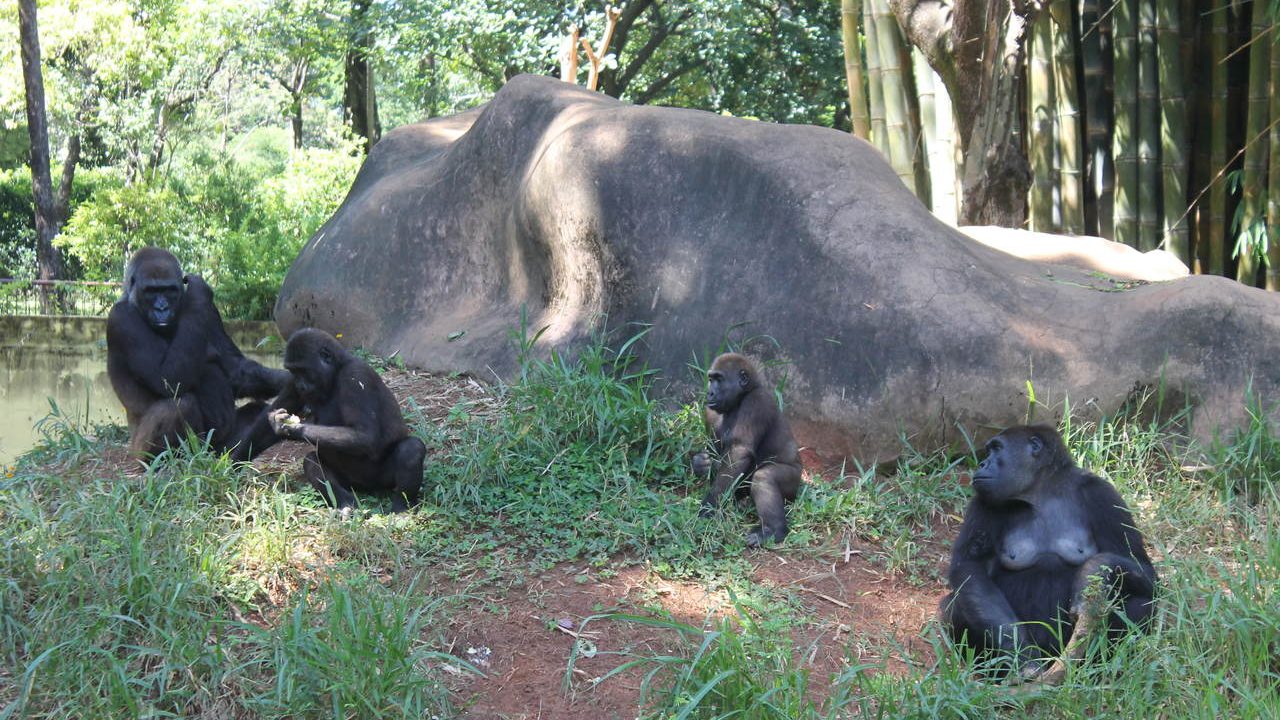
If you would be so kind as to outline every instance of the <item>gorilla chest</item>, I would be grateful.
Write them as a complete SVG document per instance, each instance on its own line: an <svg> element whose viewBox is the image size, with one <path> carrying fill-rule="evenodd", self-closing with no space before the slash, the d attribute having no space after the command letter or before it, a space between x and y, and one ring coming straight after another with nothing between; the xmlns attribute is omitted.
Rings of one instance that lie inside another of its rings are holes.
<svg viewBox="0 0 1280 720"><path fill-rule="evenodd" d="M1079 509L1073 504L1064 500L1050 502L1030 510L1014 521L1004 535L999 550L1000 564L1008 570L1021 570L1033 566L1045 556L1051 555L1072 566L1080 565L1097 553L1097 546Z"/></svg>

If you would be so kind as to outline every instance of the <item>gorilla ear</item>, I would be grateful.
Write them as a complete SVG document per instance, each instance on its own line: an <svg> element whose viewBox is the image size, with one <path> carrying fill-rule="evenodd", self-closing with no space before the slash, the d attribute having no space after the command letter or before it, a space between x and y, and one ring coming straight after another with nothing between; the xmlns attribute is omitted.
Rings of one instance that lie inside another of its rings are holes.
<svg viewBox="0 0 1280 720"><path fill-rule="evenodd" d="M334 354L331 348L323 346L319 348L319 354L322 360L326 361L331 363L334 359Z"/></svg>
<svg viewBox="0 0 1280 720"><path fill-rule="evenodd" d="M738 375L739 373L739 385L743 388L748 387L749 383L749 375L745 369L740 369Z"/></svg>
<svg viewBox="0 0 1280 720"><path fill-rule="evenodd" d="M1032 456L1035 457L1039 456L1044 447L1044 442L1038 435L1031 435L1028 439L1028 444L1031 450Z"/></svg>

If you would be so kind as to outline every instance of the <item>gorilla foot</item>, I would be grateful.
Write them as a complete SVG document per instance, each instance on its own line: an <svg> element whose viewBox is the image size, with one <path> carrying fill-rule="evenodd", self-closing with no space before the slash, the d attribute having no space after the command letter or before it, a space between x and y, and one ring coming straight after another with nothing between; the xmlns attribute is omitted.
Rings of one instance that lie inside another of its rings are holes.
<svg viewBox="0 0 1280 720"><path fill-rule="evenodd" d="M779 545L782 543L787 533L787 529L777 530L772 530L761 527L757 527L747 534L746 539L746 546L750 548L758 548L768 544Z"/></svg>

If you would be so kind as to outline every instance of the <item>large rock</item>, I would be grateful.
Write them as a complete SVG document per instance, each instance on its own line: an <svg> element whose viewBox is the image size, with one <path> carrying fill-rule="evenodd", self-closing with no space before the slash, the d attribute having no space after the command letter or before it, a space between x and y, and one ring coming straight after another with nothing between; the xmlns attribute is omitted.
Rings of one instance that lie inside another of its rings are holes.
<svg viewBox="0 0 1280 720"><path fill-rule="evenodd" d="M1242 419L1247 386L1273 399L1280 376L1280 298L1222 278L1198 276L1158 283L1121 282L1079 269L1027 261L982 245L938 221L914 198L871 145L831 129L762 123L688 110L632 106L550 78L514 78L487 105L464 114L396 129L376 145L338 213L307 243L284 283L275 314L283 332L311 324L426 369L511 377L517 355L509 334L527 307L530 328L548 327L537 347L579 347L606 321L612 329L647 323L642 358L670 379L692 385L689 362L710 357L726 336L757 339L749 349L766 358L789 361L786 407L801 442L833 454L880 461L900 452L900 435L927 449L1024 420L1031 382L1044 419L1064 407L1091 414L1113 411L1134 395L1160 386L1166 400L1195 402L1194 425L1202 434Z"/></svg>

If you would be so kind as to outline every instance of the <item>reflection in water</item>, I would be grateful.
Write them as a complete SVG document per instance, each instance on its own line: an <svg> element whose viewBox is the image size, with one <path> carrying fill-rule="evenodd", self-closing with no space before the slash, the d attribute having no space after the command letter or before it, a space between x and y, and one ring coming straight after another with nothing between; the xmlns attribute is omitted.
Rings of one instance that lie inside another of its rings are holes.
<svg viewBox="0 0 1280 720"><path fill-rule="evenodd" d="M46 346L0 347L0 464L9 463L36 444L40 436L34 425L51 412L50 399L56 402L64 415L82 424L87 418L88 424L124 423L124 412L111 387L106 369L106 349L102 346L82 346L55 349Z"/></svg>
<svg viewBox="0 0 1280 720"><path fill-rule="evenodd" d="M0 465L12 463L16 457L30 449L41 439L35 424L51 412L50 399L57 403L63 415L84 427L87 433L96 424L125 424L124 410L112 390L106 368L105 341L94 344L53 348L36 344L14 347L0 347ZM280 366L279 356L245 353L255 360L276 367Z"/></svg>

